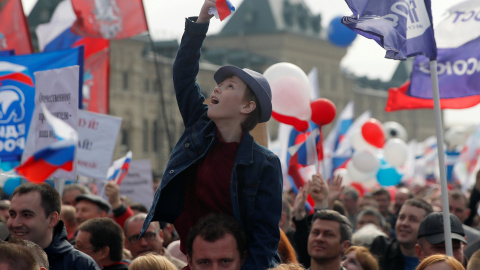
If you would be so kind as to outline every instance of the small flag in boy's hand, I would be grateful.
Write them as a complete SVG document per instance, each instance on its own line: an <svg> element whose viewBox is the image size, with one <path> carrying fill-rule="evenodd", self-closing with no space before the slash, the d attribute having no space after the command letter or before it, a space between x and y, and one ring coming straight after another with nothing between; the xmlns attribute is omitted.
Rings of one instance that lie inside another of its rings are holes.
<svg viewBox="0 0 480 270"><path fill-rule="evenodd" d="M208 13L215 16L216 18L221 20L222 21L232 14L235 10L235 8L231 3L229 0L217 0L216 3L216 8L210 8Z"/></svg>

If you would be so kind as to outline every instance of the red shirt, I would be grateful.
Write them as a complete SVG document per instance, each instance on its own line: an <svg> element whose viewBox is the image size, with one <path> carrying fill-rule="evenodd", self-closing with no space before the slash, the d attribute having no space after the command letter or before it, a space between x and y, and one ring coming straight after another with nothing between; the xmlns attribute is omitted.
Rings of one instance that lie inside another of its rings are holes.
<svg viewBox="0 0 480 270"><path fill-rule="evenodd" d="M186 244L188 233L191 227L195 225L199 219L213 212L233 216L232 206L230 192L230 181L237 151L240 143L235 142L227 143L221 139L217 133L217 139L211 151L202 159L197 162L196 172L193 178L187 182L183 212L177 219L174 224L180 238L180 249L186 255Z"/></svg>

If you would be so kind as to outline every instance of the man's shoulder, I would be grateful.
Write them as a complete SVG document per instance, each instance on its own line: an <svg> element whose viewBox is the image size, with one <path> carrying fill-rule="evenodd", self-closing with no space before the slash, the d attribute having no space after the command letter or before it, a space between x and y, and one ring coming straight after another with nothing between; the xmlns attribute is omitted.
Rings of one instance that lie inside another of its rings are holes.
<svg viewBox="0 0 480 270"><path fill-rule="evenodd" d="M99 269L95 261L89 256L75 249L73 249L64 255L62 259L63 261L63 265L66 267L71 267L67 269Z"/></svg>

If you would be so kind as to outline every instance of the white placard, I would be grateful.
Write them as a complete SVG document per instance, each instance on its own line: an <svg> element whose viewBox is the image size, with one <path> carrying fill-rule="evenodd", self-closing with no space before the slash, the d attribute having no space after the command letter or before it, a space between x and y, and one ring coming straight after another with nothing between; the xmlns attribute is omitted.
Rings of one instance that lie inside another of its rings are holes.
<svg viewBox="0 0 480 270"><path fill-rule="evenodd" d="M137 203L141 203L148 208L150 207L153 200L154 193L153 188L153 181L151 164L151 160L131 160L130 167L126 177L124 179L120 185L120 195L124 195L128 197ZM103 190L103 187L105 182L105 178L97 180L97 186L99 191ZM108 200L103 193L102 196Z"/></svg>
<svg viewBox="0 0 480 270"><path fill-rule="evenodd" d="M79 139L77 151L77 174L99 179L105 179L108 169L112 162L112 158L116 142L122 122L121 118L108 115L90 112L80 109L78 119L78 129Z"/></svg>
<svg viewBox="0 0 480 270"><path fill-rule="evenodd" d="M22 162L29 158L35 152L57 141L51 128L44 117L40 104L43 102L51 113L58 118L70 125L73 129L77 130L78 119L79 89L79 66L74 66L35 72L35 106L24 151L22 157ZM57 178L65 180L72 180L76 179L76 167L74 162L74 169L69 172L59 169L48 178Z"/></svg>

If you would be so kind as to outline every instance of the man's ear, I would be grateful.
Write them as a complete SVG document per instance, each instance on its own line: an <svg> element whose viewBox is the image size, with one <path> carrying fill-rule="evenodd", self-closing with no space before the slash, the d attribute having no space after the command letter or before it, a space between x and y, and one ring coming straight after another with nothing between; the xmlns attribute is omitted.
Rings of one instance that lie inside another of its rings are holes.
<svg viewBox="0 0 480 270"><path fill-rule="evenodd" d="M57 224L59 220L59 216L58 212L55 211L51 213L48 218L49 226L49 228L53 228Z"/></svg>
<svg viewBox="0 0 480 270"><path fill-rule="evenodd" d="M109 258L109 254L110 250L109 246L105 246L103 247L102 247L100 251L101 251L101 258L103 259L107 259Z"/></svg>
<svg viewBox="0 0 480 270"><path fill-rule="evenodd" d="M345 240L344 242L343 240L342 247L342 255L350 246L350 242L349 240Z"/></svg>
<svg viewBox="0 0 480 270"><path fill-rule="evenodd" d="M417 256L418 259L421 260L422 260L422 250L420 246L418 245L420 244L416 244L415 247L415 252Z"/></svg>
<svg viewBox="0 0 480 270"><path fill-rule="evenodd" d="M159 236L163 241L164 239L163 235L163 231L161 228L159 231Z"/></svg>
<svg viewBox="0 0 480 270"><path fill-rule="evenodd" d="M248 114L254 111L256 107L256 103L253 101L249 101L243 104L241 109L241 113Z"/></svg>

